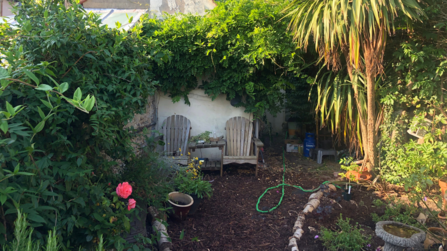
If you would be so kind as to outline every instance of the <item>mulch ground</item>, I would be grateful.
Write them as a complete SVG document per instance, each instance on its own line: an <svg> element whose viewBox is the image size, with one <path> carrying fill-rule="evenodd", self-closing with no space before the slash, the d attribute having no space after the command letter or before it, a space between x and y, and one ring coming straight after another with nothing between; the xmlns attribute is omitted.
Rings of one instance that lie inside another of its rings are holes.
<svg viewBox="0 0 447 251"><path fill-rule="evenodd" d="M266 149L266 160L269 164L269 168L261 170L256 179L253 166L235 166L227 167L224 176L220 177L218 172L208 172L206 178L212 181L214 193L211 199L204 200L195 215L189 217L183 222L168 219L168 231L173 243L173 250L215 251L248 250L287 250L289 237L293 235L292 229L297 217L297 213L303 210L310 194L291 187L285 187L285 196L279 208L269 213L260 213L256 211L256 204L260 195L269 187L275 186L282 182L282 151L279 147L276 151ZM321 240L317 237L322 227L339 231L335 224L340 215L351 218L352 225L357 222L365 230L365 234L373 237L370 248L365 246L365 250L375 250L379 246L383 246L383 241L374 234L375 223L371 220L371 213L375 212L379 214L383 213L383 209L374 207L372 203L377 198L372 192L360 187L354 187L353 203L343 200L341 189L322 200L321 206L330 208L330 213L322 214L313 213L306 216L304 235L298 243L300 251L324 250ZM290 184L299 185L306 189L316 188L323 182L329 179L332 170L325 172L319 172L328 166L324 164L316 167L314 161L302 159L295 154L288 154L287 158L288 168L286 174L286 183ZM267 210L277 205L281 195L281 189L275 189L268 192L262 200L259 206L260 210ZM180 237L182 230L184 235L181 240ZM331 202L329 198L334 199L336 203Z"/></svg>

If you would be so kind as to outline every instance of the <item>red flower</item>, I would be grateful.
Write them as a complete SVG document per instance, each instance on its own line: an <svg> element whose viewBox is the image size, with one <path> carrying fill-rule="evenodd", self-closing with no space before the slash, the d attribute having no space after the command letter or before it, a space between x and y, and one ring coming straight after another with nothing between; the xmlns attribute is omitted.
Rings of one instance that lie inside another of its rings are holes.
<svg viewBox="0 0 447 251"><path fill-rule="evenodd" d="M117 186L116 191L117 195L122 198L127 199L132 193L132 187L128 182L125 182L121 183Z"/></svg>
<svg viewBox="0 0 447 251"><path fill-rule="evenodd" d="M108 185L109 187L111 184L111 182L109 182Z"/></svg>
<svg viewBox="0 0 447 251"><path fill-rule="evenodd" d="M128 204L128 209L129 211L134 208L136 207L136 201L133 199L129 199Z"/></svg>

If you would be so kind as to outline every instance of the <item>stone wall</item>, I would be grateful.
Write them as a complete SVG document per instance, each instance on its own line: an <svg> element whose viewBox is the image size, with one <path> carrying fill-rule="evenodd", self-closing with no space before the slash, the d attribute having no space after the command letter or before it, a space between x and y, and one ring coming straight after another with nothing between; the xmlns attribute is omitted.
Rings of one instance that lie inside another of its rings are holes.
<svg viewBox="0 0 447 251"><path fill-rule="evenodd" d="M133 139L133 143L135 143L135 152L136 154L140 153L140 147L144 147L146 145L145 138L142 131L146 128L150 132L156 128L158 117L158 112L157 108L159 97L158 95L148 96L148 102L146 106L146 111L142 114L135 114L134 118L124 127L127 128L133 127L138 133L137 137Z"/></svg>

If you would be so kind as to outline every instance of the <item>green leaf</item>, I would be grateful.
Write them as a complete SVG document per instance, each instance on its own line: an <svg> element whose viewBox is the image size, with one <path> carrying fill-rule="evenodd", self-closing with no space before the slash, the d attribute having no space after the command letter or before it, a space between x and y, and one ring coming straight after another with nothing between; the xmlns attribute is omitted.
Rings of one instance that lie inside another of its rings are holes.
<svg viewBox="0 0 447 251"><path fill-rule="evenodd" d="M86 236L87 243L88 242L90 242L93 238L93 236L90 235Z"/></svg>
<svg viewBox="0 0 447 251"><path fill-rule="evenodd" d="M93 55L89 54L86 54L85 57L88 57L93 59L96 60L96 59Z"/></svg>
<svg viewBox="0 0 447 251"><path fill-rule="evenodd" d="M45 125L45 121L42 121L37 125L36 126L33 131L33 132L37 134L38 133L43 129Z"/></svg>
<svg viewBox="0 0 447 251"><path fill-rule="evenodd" d="M6 102L6 108L8 112L10 115L10 116L14 116L15 114L15 110L11 104L7 101Z"/></svg>
<svg viewBox="0 0 447 251"><path fill-rule="evenodd" d="M42 119L45 119L45 115L39 106L37 108L39 114Z"/></svg>
<svg viewBox="0 0 447 251"><path fill-rule="evenodd" d="M70 85L66 82L65 82L61 84L59 88L59 90L62 94L63 93L68 90L69 86Z"/></svg>
<svg viewBox="0 0 447 251"><path fill-rule="evenodd" d="M123 220L123 224L125 228L126 231L129 231L130 229L130 223L129 219L125 216L122 217L124 217Z"/></svg>
<svg viewBox="0 0 447 251"><path fill-rule="evenodd" d="M102 221L104 220L103 217L102 217L97 213L93 213L93 217L97 220L101 222Z"/></svg>
<svg viewBox="0 0 447 251"><path fill-rule="evenodd" d="M183 240L185 232L185 230L183 229L180 234L180 240Z"/></svg>
<svg viewBox="0 0 447 251"><path fill-rule="evenodd" d="M18 173L20 168L20 164L17 164L14 169L14 174L17 174Z"/></svg>
<svg viewBox="0 0 447 251"><path fill-rule="evenodd" d="M40 84L40 82L36 76L35 75L35 74L30 71L26 70L24 70L24 73L38 85Z"/></svg>
<svg viewBox="0 0 447 251"><path fill-rule="evenodd" d="M5 195L0 195L0 202L2 205L6 202L7 198L7 196Z"/></svg>
<svg viewBox="0 0 447 251"><path fill-rule="evenodd" d="M88 99L87 98L84 104L84 109L88 111L91 111L95 103L95 98L94 96L90 98L89 96Z"/></svg>
<svg viewBox="0 0 447 251"><path fill-rule="evenodd" d="M80 88L78 87L75 92L73 98L74 100L79 102L81 100L82 96L82 92Z"/></svg>
<svg viewBox="0 0 447 251"><path fill-rule="evenodd" d="M29 214L27 218L30 220L41 223L46 223L45 219L40 216L36 214Z"/></svg>
<svg viewBox="0 0 447 251"><path fill-rule="evenodd" d="M81 167L82 162L82 158L78 158L77 161L78 168L80 165Z"/></svg>
<svg viewBox="0 0 447 251"><path fill-rule="evenodd" d="M43 100L41 100L42 103L50 109L53 109L53 107L51 103L47 101Z"/></svg>
<svg viewBox="0 0 447 251"><path fill-rule="evenodd" d="M77 198L73 201L83 206L84 207L85 207L85 203L83 198L81 197L79 197Z"/></svg>
<svg viewBox="0 0 447 251"><path fill-rule="evenodd" d="M0 80L3 79L8 78L10 77L8 71L2 67L0 67Z"/></svg>
<svg viewBox="0 0 447 251"><path fill-rule="evenodd" d="M8 130L8 125L7 121L2 121L2 123L0 125L0 129L6 134Z"/></svg>
<svg viewBox="0 0 447 251"><path fill-rule="evenodd" d="M45 84L41 84L43 85L39 85L36 89L35 87L36 90L48 91L53 90L53 87L50 86Z"/></svg>
<svg viewBox="0 0 447 251"><path fill-rule="evenodd" d="M17 172L17 175L22 175L31 176L35 175L35 174L27 172Z"/></svg>

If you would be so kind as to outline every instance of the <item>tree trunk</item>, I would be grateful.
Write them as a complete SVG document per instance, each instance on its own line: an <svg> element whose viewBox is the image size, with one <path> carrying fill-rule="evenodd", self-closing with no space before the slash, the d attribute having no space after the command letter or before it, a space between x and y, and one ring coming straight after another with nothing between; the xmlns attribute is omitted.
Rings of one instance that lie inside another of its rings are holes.
<svg viewBox="0 0 447 251"><path fill-rule="evenodd" d="M361 140L361 147L363 150L363 156L366 161L367 157L369 147L367 133L367 126L366 115L365 117L361 108L361 104L360 102L358 88L357 84L354 80L353 70L353 66L349 64L349 53L347 48L343 48L343 52L345 56L346 62L348 62L347 65L348 74L352 83L352 87L354 92L354 96L359 116L360 124L360 131L361 137L359 141Z"/></svg>
<svg viewBox="0 0 447 251"><path fill-rule="evenodd" d="M367 129L368 147L366 156L369 158L363 162L367 165L369 173L373 170L376 165L376 157L377 159L376 150L376 143L375 122L376 118L375 107L375 80L374 75L371 71L367 71L366 76L367 74L367 111L368 115L367 120Z"/></svg>
<svg viewBox="0 0 447 251"><path fill-rule="evenodd" d="M375 124L376 120L375 101L376 103L375 92L375 78L378 72L377 58L377 54L379 50L377 46L381 46L381 42L373 43L370 38L364 42L363 47L364 53L365 71L367 86L367 129L368 147L365 151L365 157L364 161L363 166L367 165L366 166L369 172L373 171L375 167L377 162L377 158L376 143L377 141Z"/></svg>

